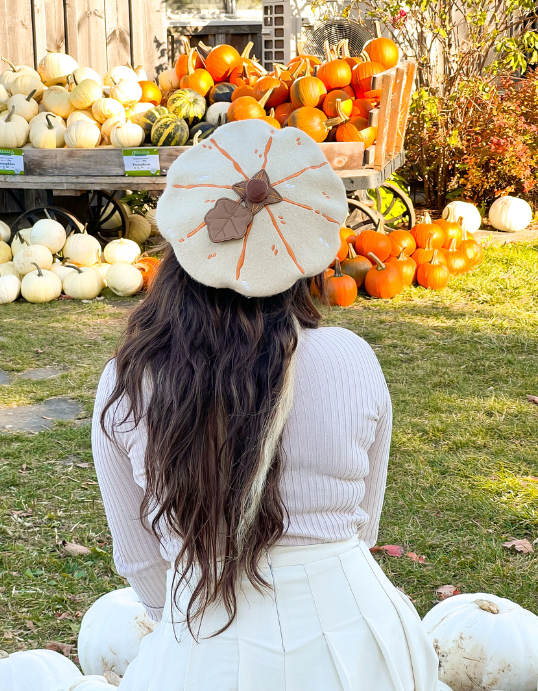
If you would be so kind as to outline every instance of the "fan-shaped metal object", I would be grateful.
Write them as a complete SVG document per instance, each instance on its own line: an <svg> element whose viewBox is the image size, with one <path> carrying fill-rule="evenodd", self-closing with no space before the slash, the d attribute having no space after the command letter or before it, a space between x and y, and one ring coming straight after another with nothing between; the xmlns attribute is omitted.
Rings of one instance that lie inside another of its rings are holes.
<svg viewBox="0 0 538 691"><path fill-rule="evenodd" d="M330 46L334 46L344 39L349 40L349 49L351 56L359 56L365 45L373 36L373 23L369 21L365 21L363 25L351 19L340 17L338 18L328 18L312 29L306 28L303 29L303 34L305 41L302 50L303 54L310 54L321 58L325 58L324 49L324 42L328 41Z"/></svg>

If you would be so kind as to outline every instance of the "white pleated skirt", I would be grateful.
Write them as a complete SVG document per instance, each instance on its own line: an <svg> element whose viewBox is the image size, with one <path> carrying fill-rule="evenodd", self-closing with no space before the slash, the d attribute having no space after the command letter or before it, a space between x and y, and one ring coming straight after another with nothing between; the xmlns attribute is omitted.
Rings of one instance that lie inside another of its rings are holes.
<svg viewBox="0 0 538 691"><path fill-rule="evenodd" d="M138 656L129 666L119 687L120 691L437 691L438 659L415 610L408 598L390 583L363 542L355 538L342 542L296 547L278 547L271 550L261 569L274 590L259 594L245 577L238 601L237 616L229 629L213 638L207 638L224 625L228 619L223 606L214 607L203 616L198 643L193 639L183 624L180 612L172 613L169 594L162 620L154 632L144 637ZM173 569L168 573L168 590L170 594Z"/></svg>

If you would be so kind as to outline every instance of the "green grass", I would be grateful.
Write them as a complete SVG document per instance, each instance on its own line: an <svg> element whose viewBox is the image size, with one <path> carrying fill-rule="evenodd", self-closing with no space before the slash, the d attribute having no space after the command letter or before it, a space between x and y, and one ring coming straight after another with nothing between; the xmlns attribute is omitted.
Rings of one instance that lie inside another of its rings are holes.
<svg viewBox="0 0 538 691"><path fill-rule="evenodd" d="M380 563L393 582L412 596L421 615L437 601L435 589L449 583L466 592L485 591L507 597L538 613L538 554L518 554L501 547L510 538L538 539L538 407L527 402L526 394L538 395L538 244L488 248L484 266L471 274L454 280L447 289L437 294L411 287L390 303L360 298L351 310L332 309L325 322L354 330L371 344L381 361L392 396L395 416L391 464L378 544L399 544L427 558L423 565L406 558L379 557ZM124 583L114 572L111 556L112 547L91 462L89 425L84 421L62 424L38 435L0 434L0 647L8 651L39 646L54 640L75 644L80 616L99 595ZM55 379L40 382L22 381L0 388L0 406L31 403L57 395L69 395L82 401L88 418L100 370L111 353L129 310L129 301L109 299L93 303L56 302L42 307L19 303L0 309L0 368L17 371L42 366L67 366L69 371ZM62 558L58 545L64 538L93 548L91 556ZM33 511L27 516L12 515L12 511Z"/></svg>

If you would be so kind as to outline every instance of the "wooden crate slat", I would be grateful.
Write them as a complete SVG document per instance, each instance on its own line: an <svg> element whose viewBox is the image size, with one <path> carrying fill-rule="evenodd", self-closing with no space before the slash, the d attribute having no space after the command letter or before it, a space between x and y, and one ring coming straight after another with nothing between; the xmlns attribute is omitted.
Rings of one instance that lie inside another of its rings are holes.
<svg viewBox="0 0 538 691"><path fill-rule="evenodd" d="M377 127L379 119L379 108L374 108L369 112L368 125L368 126L373 127Z"/></svg>
<svg viewBox="0 0 538 691"><path fill-rule="evenodd" d="M376 141L376 147L374 163L374 167L378 170L382 169L385 164L385 157L391 101L391 94L393 79L392 74L384 74L381 81L382 94L379 109L379 117Z"/></svg>
<svg viewBox="0 0 538 691"><path fill-rule="evenodd" d="M168 54L166 20L163 0L130 0L133 29L131 33L132 55L134 66L141 64L147 72L151 81L168 66Z"/></svg>
<svg viewBox="0 0 538 691"><path fill-rule="evenodd" d="M104 74L107 70L105 19L105 9L104 0L69 0L66 4L67 52L76 59L80 66L91 67L100 74Z"/></svg>
<svg viewBox="0 0 538 691"><path fill-rule="evenodd" d="M110 69L117 65L124 65L132 62L131 48L130 25L130 15L129 0L105 0L106 41L107 49L107 68Z"/></svg>
<svg viewBox="0 0 538 691"><path fill-rule="evenodd" d="M15 2L7 0L0 0L0 44L1 54L15 64L35 67L32 6L31 0L16 0ZM8 66L2 63L0 70L2 71Z"/></svg>
<svg viewBox="0 0 538 691"><path fill-rule="evenodd" d="M361 169L363 167L364 149L364 144L361 142L326 142L319 145L332 168L336 171Z"/></svg>
<svg viewBox="0 0 538 691"><path fill-rule="evenodd" d="M393 157L395 148L396 140L399 128L400 116L403 90L405 81L405 71L402 67L396 70L390 109L390 116L385 156L389 159Z"/></svg>
<svg viewBox="0 0 538 691"><path fill-rule="evenodd" d="M402 99L399 124L395 147L395 153L400 153L403 149L406 129L408 121L411 98L413 92L414 82L417 66L415 62L410 61L406 67L406 79Z"/></svg>

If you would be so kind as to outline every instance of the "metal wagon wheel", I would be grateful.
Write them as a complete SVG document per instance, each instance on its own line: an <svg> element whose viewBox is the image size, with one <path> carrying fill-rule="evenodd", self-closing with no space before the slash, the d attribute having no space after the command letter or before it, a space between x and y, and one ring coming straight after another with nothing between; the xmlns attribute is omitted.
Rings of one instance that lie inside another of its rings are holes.
<svg viewBox="0 0 538 691"><path fill-rule="evenodd" d="M67 235L76 230L81 230L83 226L77 218L77 217L60 207L50 206L45 207L38 207L24 212L11 224L12 239L17 232L23 229L30 228L38 221L49 218L55 220L64 226Z"/></svg>
<svg viewBox="0 0 538 691"><path fill-rule="evenodd" d="M77 213L80 220L86 227L88 233L98 237L106 243L110 240L119 237L126 237L128 224L127 216L123 207L119 200L113 194L100 190L89 191L85 195L86 199L83 208Z"/></svg>
<svg viewBox="0 0 538 691"><path fill-rule="evenodd" d="M416 224L414 207L410 198L402 189L395 184L387 181L379 188L372 190L355 192L352 197L348 197L349 215L347 225L357 233L366 230L373 229L381 218L385 227L389 230L400 229L410 230ZM394 214L395 207L400 213Z"/></svg>

